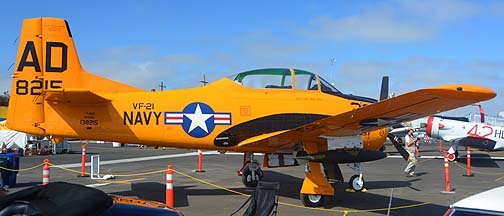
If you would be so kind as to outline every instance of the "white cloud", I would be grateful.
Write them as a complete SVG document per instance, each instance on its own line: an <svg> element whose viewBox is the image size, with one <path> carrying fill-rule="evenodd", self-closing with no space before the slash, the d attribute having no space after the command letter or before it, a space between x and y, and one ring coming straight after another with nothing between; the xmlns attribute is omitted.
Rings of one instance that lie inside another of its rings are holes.
<svg viewBox="0 0 504 216"><path fill-rule="evenodd" d="M188 54L172 54L174 55L163 56L161 60L165 63L168 64L187 64L191 65L192 64L198 64L203 62L203 60L197 56Z"/></svg>
<svg viewBox="0 0 504 216"><path fill-rule="evenodd" d="M370 14L357 15L338 19L334 19L329 17L319 17L313 20L311 29L304 30L304 33L317 38L341 41L351 41L384 42L402 42L421 41L426 40L432 37L434 30L432 27L423 25L420 23L410 23L398 20L392 15L387 13L368 13Z"/></svg>
<svg viewBox="0 0 504 216"><path fill-rule="evenodd" d="M390 1L375 3L370 5L362 6L358 13L343 17L333 18L327 15L314 18L308 26L298 31L311 37L339 41L360 41L376 43L397 43L425 41L434 38L443 27L457 21L471 17L477 14L482 10L478 5L465 1L446 0L440 1L421 1Z"/></svg>
<svg viewBox="0 0 504 216"><path fill-rule="evenodd" d="M420 20L431 22L434 24L444 25L454 21L459 21L471 17L475 15L483 9L481 6L472 2L459 0L418 0L414 1L395 1L398 7L398 12L408 16L416 17Z"/></svg>
<svg viewBox="0 0 504 216"><path fill-rule="evenodd" d="M240 37L235 40L234 43L241 53L250 57L259 58L267 58L284 59L287 57L292 57L297 55L304 54L310 51L311 47L305 43L286 42L284 38L275 35L269 30L264 30L260 31L257 31L244 34Z"/></svg>
<svg viewBox="0 0 504 216"><path fill-rule="evenodd" d="M494 1L490 4L488 5L487 10L488 10L490 15L496 16L499 17L503 17L504 15L504 2L502 1Z"/></svg>
<svg viewBox="0 0 504 216"><path fill-rule="evenodd" d="M119 59L126 59L142 57L146 57L154 55L158 53L152 48L148 46L129 46L125 47L122 47L108 48L101 51L98 55L100 57Z"/></svg>
<svg viewBox="0 0 504 216"><path fill-rule="evenodd" d="M353 61L343 63L338 70L340 75L335 81L336 87L340 88L342 91L377 98L379 94L380 77L387 73L390 77L390 91L396 93L396 95L422 88L455 83L481 85L492 89L497 92L497 97L489 101L482 103L487 111L488 114L495 115L504 109L504 75L504 61L477 60L466 62L461 62L449 59L440 59L420 57L410 57L392 61ZM457 115L464 115L476 109L468 107L450 112L448 114Z"/></svg>

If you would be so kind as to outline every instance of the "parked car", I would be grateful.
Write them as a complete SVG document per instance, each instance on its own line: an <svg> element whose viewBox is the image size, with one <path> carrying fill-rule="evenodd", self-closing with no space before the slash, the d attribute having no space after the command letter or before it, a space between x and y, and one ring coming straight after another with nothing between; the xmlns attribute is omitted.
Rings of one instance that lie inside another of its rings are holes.
<svg viewBox="0 0 504 216"><path fill-rule="evenodd" d="M504 186L503 186L489 190L470 196L459 201L450 206L449 210L443 215L448 216L490 216L499 215L504 216Z"/></svg>
<svg viewBox="0 0 504 216"><path fill-rule="evenodd" d="M162 203L147 200L109 195L100 190L76 184L61 182L56 182L46 185L36 186L13 193L5 196L0 199L0 215L20 215L43 216L47 215L54 216L86 216L90 215L105 216L114 216L118 215L125 216L138 216L142 215L157 216L183 216L183 214L175 209L167 207Z"/></svg>

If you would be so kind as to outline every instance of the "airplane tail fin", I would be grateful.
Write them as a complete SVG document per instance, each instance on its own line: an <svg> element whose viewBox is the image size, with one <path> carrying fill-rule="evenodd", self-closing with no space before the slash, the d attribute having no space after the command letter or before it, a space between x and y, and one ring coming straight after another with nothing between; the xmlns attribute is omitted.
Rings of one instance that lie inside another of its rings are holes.
<svg viewBox="0 0 504 216"><path fill-rule="evenodd" d="M47 117L44 113L49 110L46 98L48 92L55 91L86 90L97 93L131 92L143 90L88 73L81 66L68 24L65 20L56 18L32 18L23 21L14 71L9 105L7 117L7 126L12 129L34 134L45 135L44 123Z"/></svg>

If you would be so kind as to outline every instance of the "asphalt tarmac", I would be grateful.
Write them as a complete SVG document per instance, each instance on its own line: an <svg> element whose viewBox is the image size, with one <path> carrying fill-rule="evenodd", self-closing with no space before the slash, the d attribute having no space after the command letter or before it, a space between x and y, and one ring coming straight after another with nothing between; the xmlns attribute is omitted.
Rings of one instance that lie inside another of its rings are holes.
<svg viewBox="0 0 504 216"><path fill-rule="evenodd" d="M87 150L87 159L89 163L91 155L101 155L101 173L115 175L116 179L106 180L93 180L88 177L79 177L81 158L80 143L73 143L71 152L65 154L24 156L20 158L20 169L27 169L39 164L47 157L53 165L50 172L50 182L62 181L91 186L111 194L165 202L165 168L171 164L177 172L174 176L175 207L187 215L229 215L241 206L249 197L237 193L251 194L254 189L243 186L236 172L241 166L243 156L239 154L219 154L215 152L205 151L203 158L203 172L194 172L197 168L197 150L172 149L127 147L113 148L111 144L89 143ZM461 159L458 163L450 163L451 187L454 193L448 194L441 193L445 188L443 160L434 158L441 155L438 144L424 144L415 177L406 177L403 171L406 164L391 145L387 145L388 158L372 162L364 163L364 177L368 191L351 193L345 191L347 183L334 183L335 195L327 198L324 208L314 209L304 208L299 199L299 193L304 177L304 166L284 168L264 169L265 175L263 180L279 182L281 187L279 195L280 204L278 210L279 215L355 215L387 215L387 209L392 194L390 215L441 215L448 209L449 205L463 198L504 184L504 160L490 160L488 156L504 156L504 152L472 152L472 171L475 177L465 177L465 159ZM19 171L16 187L10 188L11 193L42 183L42 166L34 169ZM344 164L340 165L346 181L355 173ZM465 151L460 150L460 156L465 157ZM85 172L90 172L89 165Z"/></svg>

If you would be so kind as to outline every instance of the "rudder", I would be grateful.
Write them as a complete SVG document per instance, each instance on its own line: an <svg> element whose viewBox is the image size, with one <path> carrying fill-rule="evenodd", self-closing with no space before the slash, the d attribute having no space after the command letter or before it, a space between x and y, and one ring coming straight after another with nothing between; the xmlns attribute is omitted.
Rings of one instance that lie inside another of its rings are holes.
<svg viewBox="0 0 504 216"><path fill-rule="evenodd" d="M19 41L19 45L12 83L11 95L7 117L7 124L9 128L16 130L34 134L45 135L44 122L47 117L44 113L48 111L48 105L45 100L45 90L84 89L99 93L143 91L143 90L88 73L81 66L68 24L65 20L57 18L33 18L24 20Z"/></svg>

